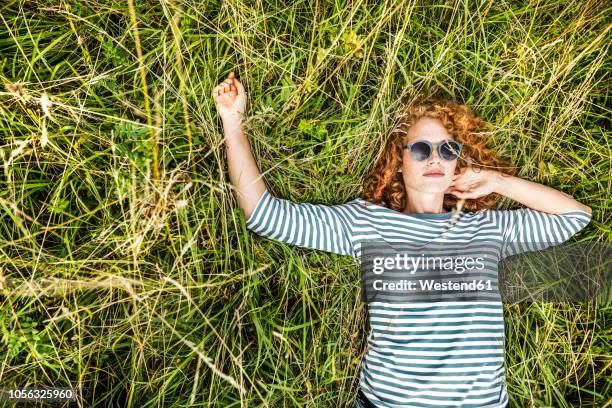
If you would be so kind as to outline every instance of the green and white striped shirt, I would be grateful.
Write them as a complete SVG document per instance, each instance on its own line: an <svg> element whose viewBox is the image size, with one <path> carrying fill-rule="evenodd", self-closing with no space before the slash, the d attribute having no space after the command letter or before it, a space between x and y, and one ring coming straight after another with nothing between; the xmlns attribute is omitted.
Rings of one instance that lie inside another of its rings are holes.
<svg viewBox="0 0 612 408"><path fill-rule="evenodd" d="M504 368L504 327L502 301L454 302L439 302L399 303L372 302L368 304L370 331L368 335L368 349L363 359L360 372L360 386L365 395L378 407L504 407L508 404ZM344 204L330 206L321 204L297 203L274 197L266 189L246 223L248 229L262 236L292 245L360 258L361 244L373 240L396 242L408 239L414 242L432 242L446 230L451 213L432 214L402 213L358 198ZM554 215L526 208L515 210L490 210L460 213L458 221L444 234L448 242L481 240L485 242L513 243L518 246L511 252L501 253L498 260L515 253L532 250L526 242L558 244L566 241L590 222L591 214L577 210Z"/></svg>

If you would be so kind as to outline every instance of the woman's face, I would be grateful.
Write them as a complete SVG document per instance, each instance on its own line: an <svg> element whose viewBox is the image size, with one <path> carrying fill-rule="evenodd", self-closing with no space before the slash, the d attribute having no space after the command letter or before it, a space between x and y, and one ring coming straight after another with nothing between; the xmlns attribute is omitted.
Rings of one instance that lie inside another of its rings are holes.
<svg viewBox="0 0 612 408"><path fill-rule="evenodd" d="M437 150L435 147L430 157L423 161L418 161L413 159L410 154L409 149L405 148L403 151L403 157L402 172L404 181L406 188L426 193L444 193L452 182L455 171L457 160L448 161L440 158ZM418 120L410 127L404 140L405 144L418 140L426 140L434 144L446 140L454 140L453 136L449 133L440 120L434 118L424 117Z"/></svg>

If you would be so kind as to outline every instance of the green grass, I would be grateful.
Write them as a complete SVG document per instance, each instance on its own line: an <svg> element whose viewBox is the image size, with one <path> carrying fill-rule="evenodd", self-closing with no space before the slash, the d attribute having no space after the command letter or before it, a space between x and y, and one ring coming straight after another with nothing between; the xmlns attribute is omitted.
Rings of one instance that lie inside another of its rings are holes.
<svg viewBox="0 0 612 408"><path fill-rule="evenodd" d="M419 95L438 91L466 103L493 125L490 144L519 168L519 176L558 188L593 208L593 221L573 240L610 241L610 6L603 1L504 1L428 3L397 1L276 2L136 1L131 11L128 1L4 1L0 7L0 258L0 386L73 386L89 406L194 406L343 407L352 399L365 339L366 309L359 299L359 272L350 259L266 240L247 231L228 176L221 125L211 96L213 87L234 70L249 92L247 132L268 186L275 195L296 201L337 204L361 195L363 180L383 146L384 138L403 103ZM514 407L612 406L612 311L609 305L538 304L506 306L508 388Z"/></svg>

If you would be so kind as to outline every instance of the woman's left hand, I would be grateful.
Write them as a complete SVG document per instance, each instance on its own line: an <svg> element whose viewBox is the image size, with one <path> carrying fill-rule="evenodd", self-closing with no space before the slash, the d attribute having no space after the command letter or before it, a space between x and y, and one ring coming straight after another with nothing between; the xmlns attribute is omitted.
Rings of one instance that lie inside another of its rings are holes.
<svg viewBox="0 0 612 408"><path fill-rule="evenodd" d="M458 198L471 199L479 198L495 192L497 180L498 180L499 172L492 170L479 169L475 170L471 167L464 168L461 173L455 175L451 184L445 193L451 194Z"/></svg>

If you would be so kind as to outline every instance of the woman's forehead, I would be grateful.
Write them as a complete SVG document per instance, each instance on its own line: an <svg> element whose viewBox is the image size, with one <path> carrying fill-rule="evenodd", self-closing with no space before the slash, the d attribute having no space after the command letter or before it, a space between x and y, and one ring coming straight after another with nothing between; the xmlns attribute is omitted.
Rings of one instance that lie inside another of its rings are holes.
<svg viewBox="0 0 612 408"><path fill-rule="evenodd" d="M427 140L434 143L444 140L453 139L453 137L444 126L442 122L439 119L426 117L422 117L410 126L404 140L408 142L419 139L423 140Z"/></svg>

